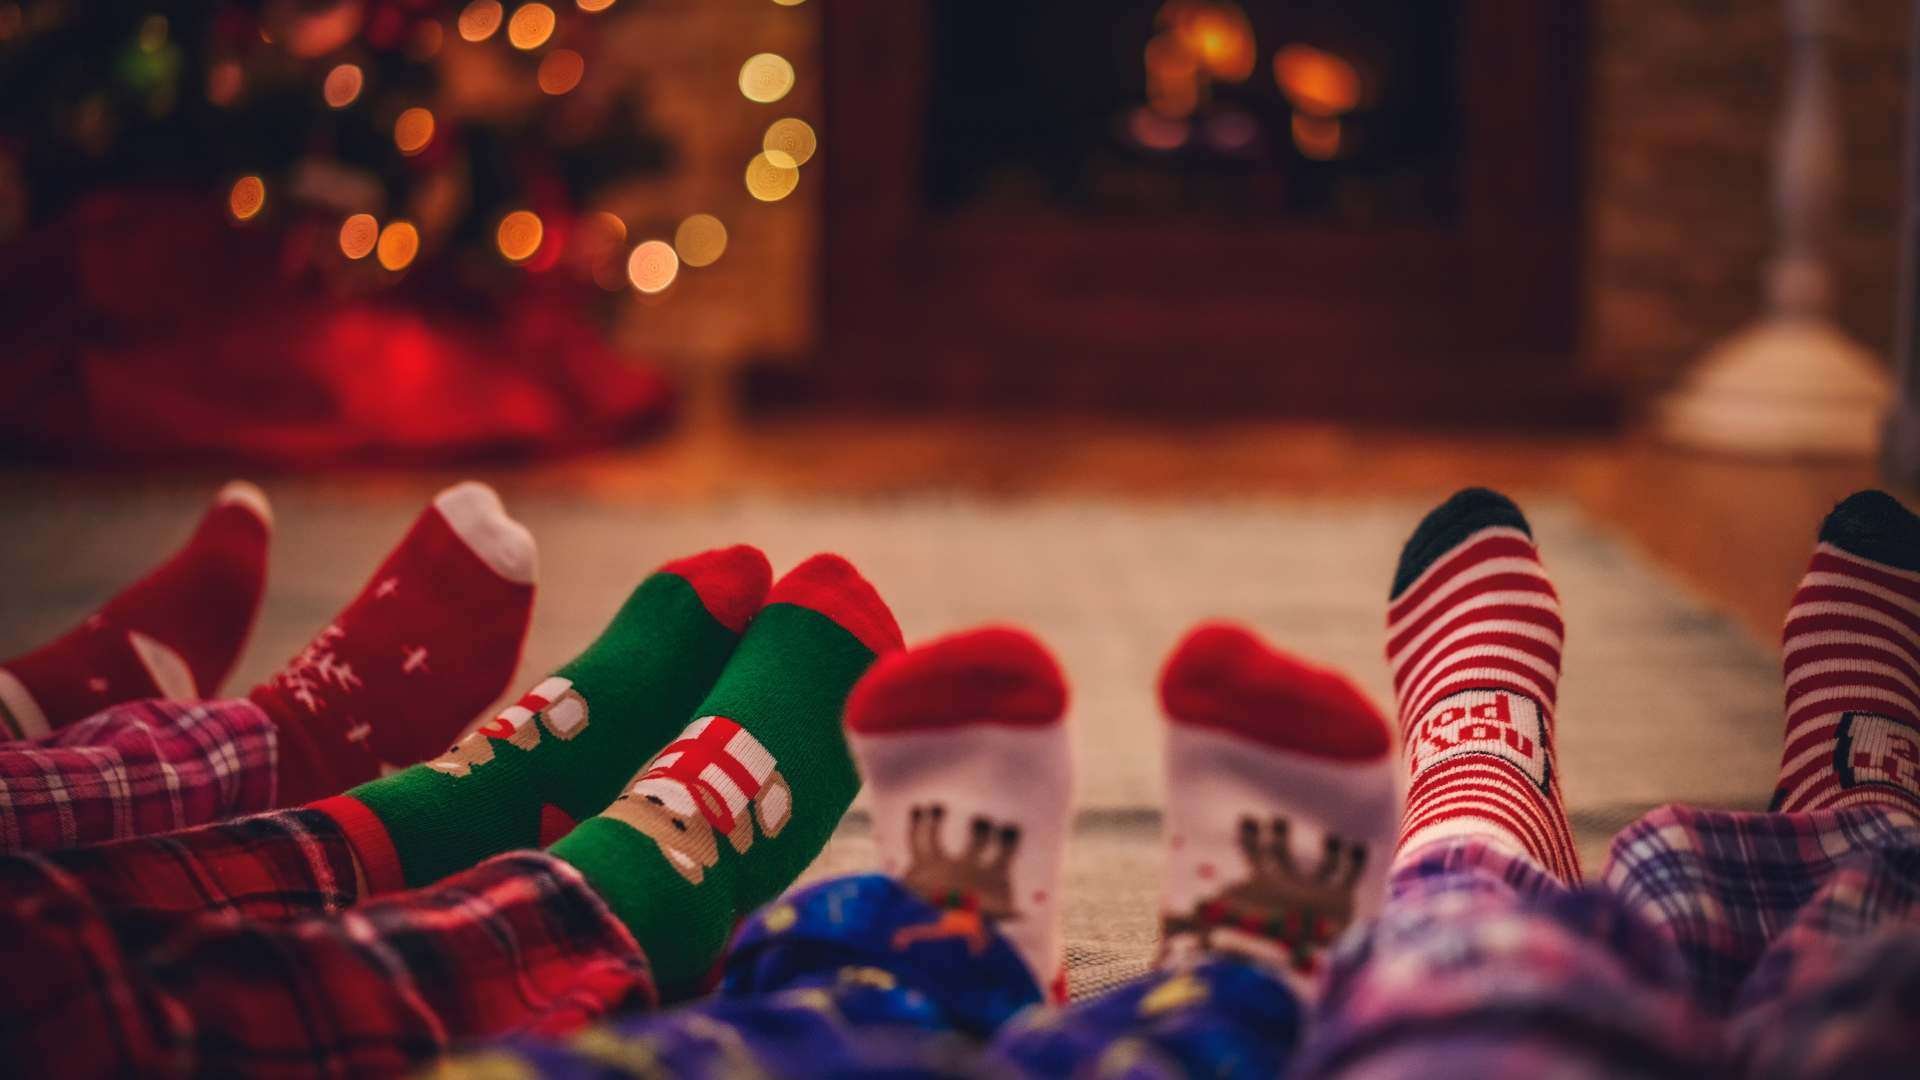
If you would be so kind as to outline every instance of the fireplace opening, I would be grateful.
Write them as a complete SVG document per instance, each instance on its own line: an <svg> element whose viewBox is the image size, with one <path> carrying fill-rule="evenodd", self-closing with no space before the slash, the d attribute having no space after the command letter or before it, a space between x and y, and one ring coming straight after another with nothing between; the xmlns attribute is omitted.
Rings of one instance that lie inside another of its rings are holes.
<svg viewBox="0 0 1920 1080"><path fill-rule="evenodd" d="M1447 223L1459 205L1461 106L1456 70L1461 26L1460 5L1383 0L1252 0L1084 0L1036 5L1010 0L935 0L930 9L931 72L926 112L922 196L931 212L1046 209L1131 216L1193 216L1245 221Z"/></svg>

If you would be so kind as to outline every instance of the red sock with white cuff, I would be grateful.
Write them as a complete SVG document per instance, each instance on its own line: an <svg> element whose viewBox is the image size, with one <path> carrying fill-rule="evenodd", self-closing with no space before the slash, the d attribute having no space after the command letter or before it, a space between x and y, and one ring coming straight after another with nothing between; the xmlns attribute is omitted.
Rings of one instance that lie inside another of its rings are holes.
<svg viewBox="0 0 1920 1080"><path fill-rule="evenodd" d="M0 664L0 739L39 736L121 702L154 697L187 700L214 697L232 669L250 633L264 588L272 515L264 495L251 483L233 480L221 489L186 545L141 580L123 590L72 630L35 651Z"/></svg>
<svg viewBox="0 0 1920 1080"><path fill-rule="evenodd" d="M1273 649L1239 626L1210 622L1193 630L1170 656L1160 682L1167 719L1165 831L1168 849L1162 899L1161 966L1176 966L1226 952L1271 965L1302 993L1313 994L1323 951L1344 928L1378 910L1398 818L1389 729L1386 719L1345 677Z"/></svg>
<svg viewBox="0 0 1920 1080"><path fill-rule="evenodd" d="M280 737L280 803L289 806L332 795L379 775L384 768L408 765L441 753L462 729L505 691L515 671L530 621L536 566L534 538L506 512L493 489L469 480L439 493L353 601L284 668L249 696L275 720Z"/></svg>
<svg viewBox="0 0 1920 1080"><path fill-rule="evenodd" d="M1056 1003L1065 999L1064 948L1060 932L1061 882L1073 776L1070 736L1063 720L1068 696L1057 663L1039 642L1020 629L988 628L950 636L884 657L854 686L844 714L847 739L870 798L883 870L941 910L937 921L900 930L896 945L945 938L963 939L974 952L985 947L988 927L999 932L1024 960L1036 983Z"/></svg>

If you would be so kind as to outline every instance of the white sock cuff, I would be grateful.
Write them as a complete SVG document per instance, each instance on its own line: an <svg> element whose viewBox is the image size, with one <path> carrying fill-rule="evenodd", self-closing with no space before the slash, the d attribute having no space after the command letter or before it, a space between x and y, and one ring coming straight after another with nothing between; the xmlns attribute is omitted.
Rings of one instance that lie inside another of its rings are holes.
<svg viewBox="0 0 1920 1080"><path fill-rule="evenodd" d="M214 500L216 506L237 505L251 512L271 531L274 524L274 517L269 500L261 488L246 480L236 479L228 482L219 489Z"/></svg>
<svg viewBox="0 0 1920 1080"><path fill-rule="evenodd" d="M519 584L533 584L537 574L537 547L529 530L508 515L498 494L486 484L470 479L443 490L433 500L433 504L452 529L482 561L506 580Z"/></svg>

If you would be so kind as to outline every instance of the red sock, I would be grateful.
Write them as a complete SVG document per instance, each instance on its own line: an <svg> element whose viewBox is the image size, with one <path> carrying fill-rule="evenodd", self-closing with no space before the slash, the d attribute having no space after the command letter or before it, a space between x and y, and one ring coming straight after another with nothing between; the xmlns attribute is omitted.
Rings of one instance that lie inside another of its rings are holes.
<svg viewBox="0 0 1920 1080"><path fill-rule="evenodd" d="M515 672L529 622L534 589L535 546L527 530L507 515L495 492L471 480L439 493L353 601L279 673L250 695L276 721L281 738L279 803L290 806L330 795L379 775L383 766L405 766L441 752L478 713L499 697Z"/></svg>
<svg viewBox="0 0 1920 1080"><path fill-rule="evenodd" d="M1431 841L1474 836L1525 854L1564 883L1580 879L1552 752L1563 629L1556 593L1538 557L1526 519L1508 498L1482 488L1458 492L1424 519L1403 550L1389 605L1387 651L1395 687L1410 783L1400 839L1400 859Z"/></svg>
<svg viewBox="0 0 1920 1080"><path fill-rule="evenodd" d="M1773 801L1774 810L1791 812L1876 804L1920 812L1920 520L1884 492L1866 491L1845 499L1826 519L1807 572L1795 596L1782 636L1787 718L1781 771Z"/></svg>
<svg viewBox="0 0 1920 1080"><path fill-rule="evenodd" d="M41 735L122 702L149 697L192 699L214 696L231 670L251 629L264 585L271 516L266 499L254 485L237 480L223 487L186 545L149 574L117 595L76 627L42 648L0 664L0 739Z"/></svg>

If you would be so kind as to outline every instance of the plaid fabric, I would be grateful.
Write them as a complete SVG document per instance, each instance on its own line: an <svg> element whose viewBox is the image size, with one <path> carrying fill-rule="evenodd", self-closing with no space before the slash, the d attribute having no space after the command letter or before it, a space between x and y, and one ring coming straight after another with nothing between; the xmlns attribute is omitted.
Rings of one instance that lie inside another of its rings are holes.
<svg viewBox="0 0 1920 1080"><path fill-rule="evenodd" d="M22 1074L238 1073L299 1076L398 1072L417 1066L455 1041L528 1029L561 1033L617 1007L651 1004L655 999L645 960L631 938L572 868L539 852L502 856L431 887L336 910L344 891L305 890L299 881L273 882L303 843L336 874L344 839L309 835L226 847L232 864L218 867L208 895L238 883L243 890L166 922L151 909L117 910L125 892L99 897L54 859L27 855L0 859L0 941L17 977L0 980L0 1059ZM323 828L324 815L289 811L235 824L291 832ZM96 864L92 881L120 889L149 871L105 873ZM163 848L148 839L139 861L151 868ZM204 867L188 858L180 880ZM262 918L276 908L290 917Z"/></svg>
<svg viewBox="0 0 1920 1080"><path fill-rule="evenodd" d="M1773 999L1832 955L1834 944L1889 924L1920 919L1920 824L1903 811L1866 807L1788 814L1717 811L1675 805L1658 808L1621 832L1613 841L1603 879L1612 892L1639 915L1662 928L1677 945L1691 973L1699 1000L1715 1012L1728 1012Z"/></svg>
<svg viewBox="0 0 1920 1080"><path fill-rule="evenodd" d="M57 849L164 832L267 809L275 797L276 734L270 719L249 701L186 703L150 700L119 705L38 739L0 744L0 852Z"/></svg>
<svg viewBox="0 0 1920 1080"><path fill-rule="evenodd" d="M1377 922L1341 939L1332 953L1320 1021L1310 1034L1300 1067L1305 1075L1341 1074L1447 1076L1589 1075L1594 1076L1696 1076L1712 1074L1718 1061L1715 1027L1694 1008L1680 959L1660 932L1597 886L1568 890L1526 857L1471 837L1430 842L1403 862L1390 880L1388 900Z"/></svg>

